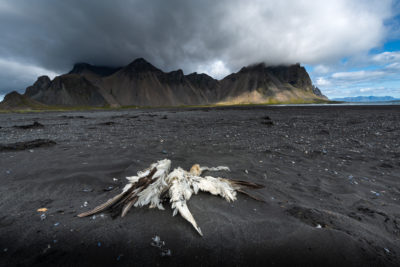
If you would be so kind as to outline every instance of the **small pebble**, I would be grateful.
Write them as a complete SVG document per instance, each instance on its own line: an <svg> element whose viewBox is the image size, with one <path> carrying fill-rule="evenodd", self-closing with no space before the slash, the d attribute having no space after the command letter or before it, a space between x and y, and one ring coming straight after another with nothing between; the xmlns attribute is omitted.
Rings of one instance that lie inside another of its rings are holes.
<svg viewBox="0 0 400 267"><path fill-rule="evenodd" d="M165 249L167 250L163 250L161 253L161 256L164 257L168 257L172 256L171 250L169 249Z"/></svg>
<svg viewBox="0 0 400 267"><path fill-rule="evenodd" d="M108 186L108 187L103 190L105 191L110 191L115 187L112 186Z"/></svg>
<svg viewBox="0 0 400 267"><path fill-rule="evenodd" d="M380 193L376 192L371 190L370 192L375 195L378 196L380 196Z"/></svg>

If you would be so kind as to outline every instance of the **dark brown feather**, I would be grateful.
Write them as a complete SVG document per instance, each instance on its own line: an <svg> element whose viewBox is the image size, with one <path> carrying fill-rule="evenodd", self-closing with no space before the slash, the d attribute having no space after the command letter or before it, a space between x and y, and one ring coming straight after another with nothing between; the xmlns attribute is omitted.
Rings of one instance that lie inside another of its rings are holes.
<svg viewBox="0 0 400 267"><path fill-rule="evenodd" d="M125 216L132 206L133 205L135 204L138 198L137 196L135 197L127 203L126 203L122 209L121 217L125 217Z"/></svg>
<svg viewBox="0 0 400 267"><path fill-rule="evenodd" d="M256 196L252 195L249 193L241 189L237 189L237 191L248 196L249 197L253 199L261 202L265 202L265 200L263 200L263 199Z"/></svg>
<svg viewBox="0 0 400 267"><path fill-rule="evenodd" d="M249 188L256 189L264 188L265 186L263 185L251 182L244 181L240 180L229 180L234 183L233 184L241 186L244 186Z"/></svg>
<svg viewBox="0 0 400 267"><path fill-rule="evenodd" d="M92 215L110 208L113 214L120 213L123 218L131 207L137 200L137 194L149 186L153 182L152 179L153 175L156 173L157 169L153 168L150 173L146 176L141 178L126 191L108 200L107 202L100 205L89 211L79 214L78 217L84 217Z"/></svg>
<svg viewBox="0 0 400 267"><path fill-rule="evenodd" d="M121 199L125 194L126 193L122 193L110 199L106 202L100 205L89 211L79 214L78 213L78 217L84 217L89 216L104 210L113 205Z"/></svg>

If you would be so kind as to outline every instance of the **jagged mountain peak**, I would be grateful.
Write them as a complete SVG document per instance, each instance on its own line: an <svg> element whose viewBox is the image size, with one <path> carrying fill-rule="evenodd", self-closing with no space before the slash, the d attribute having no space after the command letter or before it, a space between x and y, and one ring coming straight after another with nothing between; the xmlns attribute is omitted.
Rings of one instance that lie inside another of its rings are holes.
<svg viewBox="0 0 400 267"><path fill-rule="evenodd" d="M161 70L157 68L153 65L147 61L143 58L137 58L124 68L125 71L140 73L143 72L162 72Z"/></svg>

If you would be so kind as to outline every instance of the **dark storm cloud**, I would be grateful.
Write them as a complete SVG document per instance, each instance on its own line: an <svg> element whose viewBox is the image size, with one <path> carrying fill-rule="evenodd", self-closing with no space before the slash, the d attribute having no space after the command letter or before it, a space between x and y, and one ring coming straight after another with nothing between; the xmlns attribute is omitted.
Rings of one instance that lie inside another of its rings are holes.
<svg viewBox="0 0 400 267"><path fill-rule="evenodd" d="M39 65L49 69L63 71L72 64L79 61L86 61L95 64L102 64L119 65L128 63L137 57L144 57L165 67L169 67L191 58L195 61L201 61L210 56L210 52L219 50L221 45L217 42L219 38L215 34L218 18L218 10L215 4L209 5L205 2L195 1L101 1L20 1L15 4L10 4L9 9L1 15L0 31L4 34L0 41L0 56Z"/></svg>
<svg viewBox="0 0 400 267"><path fill-rule="evenodd" d="M183 68L186 73L201 70L220 77L230 71L235 71L243 65L261 61L273 64L301 62L310 64L326 62L356 53L364 52L380 44L385 37L386 31L382 22L391 15L391 1L363 1L359 0L345 1L298 1L222 0L218 1L208 0L199 1L181 0L152 0L112 1L88 0L84 1L70 0L40 0L34 1L0 0L0 90L6 91L30 84L24 78L17 78L12 82L6 78L24 71L24 66L34 73L42 69L43 74L62 73L69 70L75 62L88 62L93 64L117 66L126 64L138 57L143 57L164 70ZM7 64L20 64L20 71L8 70Z"/></svg>

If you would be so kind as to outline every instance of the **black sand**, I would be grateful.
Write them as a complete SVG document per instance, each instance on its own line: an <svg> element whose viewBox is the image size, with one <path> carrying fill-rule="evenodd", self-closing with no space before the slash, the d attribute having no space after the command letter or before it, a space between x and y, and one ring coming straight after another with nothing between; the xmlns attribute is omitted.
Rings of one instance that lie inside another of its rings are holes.
<svg viewBox="0 0 400 267"><path fill-rule="evenodd" d="M0 266L89 266L198 265L329 266L400 266L400 106L330 107L250 107L242 108L143 110L22 114L0 114L0 144L5 147L37 140L53 142L51 146L31 147L19 151L8 149L0 152ZM125 176L130 176L163 157L171 159L173 166L188 168L195 163L208 166L227 165L233 172L219 175L265 184L266 188L256 191L267 203L258 202L241 195L235 203L228 203L220 198L203 193L192 197L188 205L204 234L202 239L182 217L172 217L172 210L165 204L166 210L132 209L125 218L112 219L108 213L91 218L77 218L76 214L94 207L119 192L125 183ZM158 234L172 252L172 257L161 257L159 249L150 245L152 238ZM22 129L13 126L30 125L36 121L44 126ZM48 208L45 219L41 220L39 208Z"/></svg>

